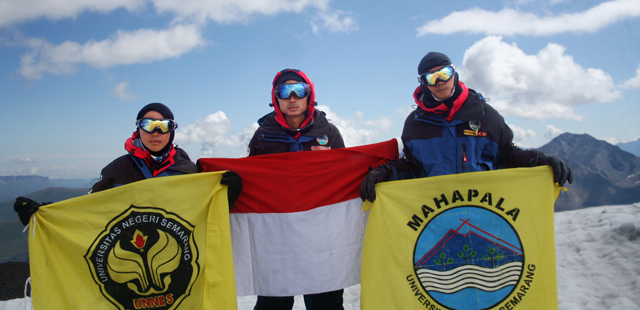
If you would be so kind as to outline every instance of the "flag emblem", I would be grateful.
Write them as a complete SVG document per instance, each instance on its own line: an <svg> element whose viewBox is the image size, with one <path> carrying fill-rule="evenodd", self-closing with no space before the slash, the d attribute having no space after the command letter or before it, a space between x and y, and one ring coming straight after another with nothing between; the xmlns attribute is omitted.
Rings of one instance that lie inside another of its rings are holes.
<svg viewBox="0 0 640 310"><path fill-rule="evenodd" d="M416 241L413 260L416 277L423 288L431 298L449 309L488 309L503 302L515 290L524 270L524 254L521 241L515 229L500 215L486 208L469 205L452 208L438 214L427 223Z"/></svg>
<svg viewBox="0 0 640 310"><path fill-rule="evenodd" d="M94 241L85 256L95 283L99 286L103 296L119 309L176 309L183 299L188 296L199 273L198 251L193 234L194 226L177 215L158 208L146 207L138 207L131 205L128 209L110 221Z"/></svg>

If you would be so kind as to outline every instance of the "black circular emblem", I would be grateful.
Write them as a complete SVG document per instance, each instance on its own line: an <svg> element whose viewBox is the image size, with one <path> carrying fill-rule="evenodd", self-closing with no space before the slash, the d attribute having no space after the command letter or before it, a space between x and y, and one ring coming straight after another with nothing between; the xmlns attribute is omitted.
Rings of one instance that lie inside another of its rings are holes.
<svg viewBox="0 0 640 310"><path fill-rule="evenodd" d="M89 248L85 256L94 280L98 284L103 295L119 309L175 309L188 296L193 285L199 274L198 251L193 234L194 226L177 215L158 208L132 206L110 221Z"/></svg>

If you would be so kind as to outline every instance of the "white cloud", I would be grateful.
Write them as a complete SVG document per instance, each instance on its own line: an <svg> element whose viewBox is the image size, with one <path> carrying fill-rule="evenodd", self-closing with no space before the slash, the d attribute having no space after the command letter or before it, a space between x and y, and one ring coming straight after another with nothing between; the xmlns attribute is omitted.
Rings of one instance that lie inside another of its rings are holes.
<svg viewBox="0 0 640 310"><path fill-rule="evenodd" d="M556 126L551 125L547 125L544 135L543 134L544 138L550 140L564 133L565 133L565 131L555 127Z"/></svg>
<svg viewBox="0 0 640 310"><path fill-rule="evenodd" d="M30 163L35 163L35 161L33 158L26 156L21 156L21 157L13 159L11 160L15 163L21 164Z"/></svg>
<svg viewBox="0 0 640 310"><path fill-rule="evenodd" d="M136 97L129 89L130 85L128 82L124 81L116 85L112 91L113 96L122 99L122 100L133 101L137 98Z"/></svg>
<svg viewBox="0 0 640 310"><path fill-rule="evenodd" d="M200 21L209 20L224 24L235 23L247 23L252 18L259 15L272 16L281 13L300 13L308 7L314 7L323 10L327 8L328 0L212 0L151 0L159 13L174 13L181 18L195 18Z"/></svg>
<svg viewBox="0 0 640 310"><path fill-rule="evenodd" d="M202 36L200 27L193 24L188 25L176 24L167 29L162 30L142 29L129 32L120 30L113 36L102 41L96 41L92 40L82 45L76 42L66 41L56 46L44 40L32 38L24 42L32 49L21 57L21 66L19 71L22 76L31 79L40 79L46 74L66 74L75 72L78 64L85 64L98 68L108 68L113 66L140 63L147 63L168 58L177 57L207 43Z"/></svg>
<svg viewBox="0 0 640 310"><path fill-rule="evenodd" d="M359 26L355 20L350 12L337 10L335 11L323 11L318 14L321 21L321 27L315 22L311 22L312 29L314 34L318 35L320 33L320 29L324 28L334 33L337 32L348 32L357 30Z"/></svg>
<svg viewBox="0 0 640 310"><path fill-rule="evenodd" d="M221 147L227 147L232 150L235 156L242 156L246 155L246 149L251 138L257 126L244 129L237 134L228 136L226 135L232 130L231 125L231 120L227 118L224 112L219 111L204 118L196 119L195 123L179 127L175 138L176 144L182 144L201 143L201 152L206 157L210 157L217 153Z"/></svg>
<svg viewBox="0 0 640 310"><path fill-rule="evenodd" d="M636 71L636 76L626 81L622 84L621 88L626 89L633 89L640 88L640 65Z"/></svg>
<svg viewBox="0 0 640 310"><path fill-rule="evenodd" d="M615 87L611 76L602 70L591 68L585 69L575 62L571 56L565 54L565 47L551 42L536 55L527 55L514 44L504 43L501 36L489 36L477 42L465 52L463 62L459 69L461 81L491 99L490 104L506 116L516 116L529 119L543 120L553 118L581 120L582 116L575 113L573 107L579 105L597 102L611 102L619 98L621 94Z"/></svg>
<svg viewBox="0 0 640 310"><path fill-rule="evenodd" d="M380 117L375 120L366 120L363 113L358 111L355 115L350 118L342 117L331 111L330 107L324 105L320 105L316 108L326 113L327 119L338 128L343 138L346 147L350 147L368 144L376 142L376 137L383 132L387 132L392 125L391 119L384 117Z"/></svg>
<svg viewBox="0 0 640 310"><path fill-rule="evenodd" d="M524 148L528 148L531 147L527 141L536 137L536 133L532 130L530 129L526 129L513 125L509 125L509 126L513 132L514 136L513 140L514 144Z"/></svg>
<svg viewBox="0 0 640 310"><path fill-rule="evenodd" d="M498 35L521 35L544 36L570 32L576 33L589 32L594 32L611 24L631 18L640 16L640 1L634 0L613 0L615 1L604 2L585 11L576 13L570 13L554 16L538 16L530 13L518 11L511 9L504 9L498 12L492 12L476 8L452 13L442 19L430 21L417 29L419 36L430 34L450 34L458 32L465 32L477 34Z"/></svg>
<svg viewBox="0 0 640 310"><path fill-rule="evenodd" d="M74 18L86 11L106 13L114 10L123 8L129 11L136 11L145 7L145 0L112 0L108 1L90 0L60 0L56 1L44 0L4 0L0 2L0 29L12 25L39 18L44 18L52 20L56 20L66 18Z"/></svg>

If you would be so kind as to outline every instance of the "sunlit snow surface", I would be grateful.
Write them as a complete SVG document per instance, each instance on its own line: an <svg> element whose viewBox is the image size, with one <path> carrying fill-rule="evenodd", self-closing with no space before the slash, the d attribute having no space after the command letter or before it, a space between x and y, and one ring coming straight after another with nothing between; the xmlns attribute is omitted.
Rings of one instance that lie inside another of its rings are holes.
<svg viewBox="0 0 640 310"><path fill-rule="evenodd" d="M555 213L556 256L557 262L559 310L640 309L640 256L640 203L632 205L616 206L606 206ZM344 306L346 310L359 309L360 284L345 289ZM0 301L0 310L18 310L25 309L25 298L6 301ZM238 310L252 310L257 296L238 296ZM305 310L302 296L295 296L294 310ZM31 308L29 299L27 299L27 309Z"/></svg>

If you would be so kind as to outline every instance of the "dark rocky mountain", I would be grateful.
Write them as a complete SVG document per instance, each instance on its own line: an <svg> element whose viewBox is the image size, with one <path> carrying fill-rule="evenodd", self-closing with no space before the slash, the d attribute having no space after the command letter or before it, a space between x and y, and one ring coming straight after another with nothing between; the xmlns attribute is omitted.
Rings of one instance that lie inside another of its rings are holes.
<svg viewBox="0 0 640 310"><path fill-rule="evenodd" d="M568 191L561 193L555 205L555 211L571 210L594 206L625 204L640 202L640 158L604 141L598 140L586 134L579 135L568 133L564 133L538 149L547 154L560 157L571 167L574 179L573 184L564 184Z"/></svg>
<svg viewBox="0 0 640 310"><path fill-rule="evenodd" d="M28 246L27 233L21 233L24 227L18 218L17 214L13 209L13 205L15 201L15 196L13 199L0 202L0 236L2 236L2 247L0 247L0 263L12 261L28 261ZM87 194L89 188L68 188L52 187L28 194L22 195L38 202L56 202L76 197Z"/></svg>
<svg viewBox="0 0 640 310"><path fill-rule="evenodd" d="M636 156L640 156L640 139L637 139L637 140L629 142L616 144L619 148L623 150L635 155Z"/></svg>

